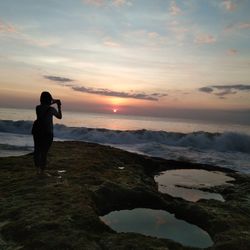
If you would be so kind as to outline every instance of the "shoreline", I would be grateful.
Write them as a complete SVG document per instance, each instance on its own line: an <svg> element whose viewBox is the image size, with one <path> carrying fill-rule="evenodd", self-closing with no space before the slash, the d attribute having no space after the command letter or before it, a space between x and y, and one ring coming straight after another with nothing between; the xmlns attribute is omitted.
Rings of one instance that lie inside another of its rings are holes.
<svg viewBox="0 0 250 250"><path fill-rule="evenodd" d="M117 233L100 221L99 217L115 210L128 209L140 207L163 210L174 213L176 217L198 226L208 232L215 243L211 249L250 249L250 232L249 228L250 200L249 196L250 182L250 177L231 170L209 165L186 162L181 162L131 153L113 147L92 143L68 141L66 142L54 142L49 157L49 170L53 175L49 178L38 178L35 173L31 154L17 157L8 157L0 158L0 247L12 249L51 249L128 249L131 244L137 249L192 249L169 240L132 233ZM191 202L165 194L159 193L153 177L156 173L172 169L203 169L211 171L221 171L235 178L232 186L227 185L211 188L225 197L225 203L214 200L201 200L195 203ZM65 171L58 179L58 170Z"/></svg>

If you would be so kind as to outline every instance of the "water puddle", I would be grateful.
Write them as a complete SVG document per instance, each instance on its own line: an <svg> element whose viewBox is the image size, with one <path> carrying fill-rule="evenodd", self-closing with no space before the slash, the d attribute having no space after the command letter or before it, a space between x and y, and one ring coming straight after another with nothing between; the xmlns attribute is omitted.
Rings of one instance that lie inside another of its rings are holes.
<svg viewBox="0 0 250 250"><path fill-rule="evenodd" d="M62 179L63 178L65 173L66 173L66 170L57 170L57 174L58 174L57 178L60 179Z"/></svg>
<svg viewBox="0 0 250 250"><path fill-rule="evenodd" d="M206 192L198 189L201 188L210 188L216 186L227 184L228 180L229 181L235 180L234 179L221 172L216 171L212 171L192 169L183 169L179 170L171 170L165 171L156 176L155 180L158 184L158 190L163 193L166 193L174 197L179 197L189 201L196 202L201 199L213 199L221 201L225 201L221 195L217 193Z"/></svg>
<svg viewBox="0 0 250 250"><path fill-rule="evenodd" d="M155 237L170 239L180 243L186 246L205 248L212 246L213 242L211 238L208 233L197 226L186 222L186 221L177 219L174 215L162 210L155 210L143 208L137 208L132 210L128 210L114 211L104 216L100 217L103 222L117 232L133 232Z"/></svg>
<svg viewBox="0 0 250 250"><path fill-rule="evenodd" d="M61 184L68 185L68 182L66 178L65 179L65 175L67 171L63 169L59 170L57 170L57 176L56 174L57 180L57 184Z"/></svg>

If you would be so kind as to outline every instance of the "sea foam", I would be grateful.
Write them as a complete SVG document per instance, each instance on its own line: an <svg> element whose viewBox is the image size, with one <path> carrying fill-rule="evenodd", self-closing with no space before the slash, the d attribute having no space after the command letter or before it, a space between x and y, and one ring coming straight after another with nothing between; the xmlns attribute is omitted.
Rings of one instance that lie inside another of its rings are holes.
<svg viewBox="0 0 250 250"><path fill-rule="evenodd" d="M213 150L221 152L238 152L250 154L250 135L235 132L213 133L202 131L190 133L182 133L161 131L143 130L130 130L126 131L102 129L98 128L72 127L56 124L54 127L54 134L56 138L70 140L76 140L94 142L98 143L115 145L122 144L126 145L154 143L163 146L170 146L201 150ZM22 134L31 134L32 121L22 121L0 120L0 132Z"/></svg>

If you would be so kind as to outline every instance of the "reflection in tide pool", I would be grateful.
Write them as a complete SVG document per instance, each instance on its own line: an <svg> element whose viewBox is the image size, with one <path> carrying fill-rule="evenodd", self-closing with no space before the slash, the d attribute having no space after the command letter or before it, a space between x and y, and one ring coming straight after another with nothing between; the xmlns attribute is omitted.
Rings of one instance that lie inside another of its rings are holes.
<svg viewBox="0 0 250 250"><path fill-rule="evenodd" d="M207 188L215 186L227 184L228 180L229 181L235 180L221 172L214 171L210 171L194 169L182 169L180 170L170 170L160 173L160 175L155 177L155 180L158 184L158 188L160 192L169 194L174 197L180 197L186 200L190 201L195 202L201 199L213 199L221 201L224 201L223 197L217 193L206 192L196 189L199 188Z"/></svg>
<svg viewBox="0 0 250 250"><path fill-rule="evenodd" d="M158 190L162 193L166 193L174 197L179 197L189 201L196 202L201 199L211 199L218 200L223 202L225 201L221 194L215 193L207 192L195 189L172 186L158 185Z"/></svg>
<svg viewBox="0 0 250 250"><path fill-rule="evenodd" d="M139 233L150 236L169 239L173 240L187 246L198 247L204 248L212 246L213 242L210 237L208 233L195 225L188 223L185 221L177 219L174 215L162 210L156 210L141 208L137 208L132 210L128 210L114 211L102 217L100 217L103 222L109 226L114 230L118 232L132 232Z"/></svg>

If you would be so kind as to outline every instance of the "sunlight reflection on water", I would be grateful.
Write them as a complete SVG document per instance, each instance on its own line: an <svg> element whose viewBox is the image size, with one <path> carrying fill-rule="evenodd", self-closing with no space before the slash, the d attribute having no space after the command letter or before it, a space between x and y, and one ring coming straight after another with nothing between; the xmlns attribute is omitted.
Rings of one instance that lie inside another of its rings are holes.
<svg viewBox="0 0 250 250"><path fill-rule="evenodd" d="M162 210L157 210L142 208L137 208L132 210L128 210L114 211L100 218L103 222L109 226L114 230L118 232L133 232L140 233L145 235L157 237L162 238L171 239L184 245L188 246L205 248L213 245L213 242L208 233L195 225L186 222L186 221L177 219L174 215Z"/></svg>
<svg viewBox="0 0 250 250"><path fill-rule="evenodd" d="M228 180L229 181L235 180L221 172L192 169L182 169L180 170L171 170L165 171L161 173L157 176L155 176L155 180L158 184L158 190L163 193L166 193L174 197L179 197L189 201L195 202L201 199L215 199L220 201L224 201L224 198L220 194L202 191L197 188L207 188L227 184Z"/></svg>

